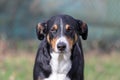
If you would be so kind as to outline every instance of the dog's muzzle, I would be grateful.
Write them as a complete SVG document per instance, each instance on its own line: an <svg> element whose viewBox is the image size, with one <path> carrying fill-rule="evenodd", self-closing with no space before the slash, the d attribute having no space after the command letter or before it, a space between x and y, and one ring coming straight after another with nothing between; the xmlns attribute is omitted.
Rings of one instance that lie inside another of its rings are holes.
<svg viewBox="0 0 120 80"><path fill-rule="evenodd" d="M60 51L64 51L66 48L66 44L63 42L59 42L57 45L58 50Z"/></svg>

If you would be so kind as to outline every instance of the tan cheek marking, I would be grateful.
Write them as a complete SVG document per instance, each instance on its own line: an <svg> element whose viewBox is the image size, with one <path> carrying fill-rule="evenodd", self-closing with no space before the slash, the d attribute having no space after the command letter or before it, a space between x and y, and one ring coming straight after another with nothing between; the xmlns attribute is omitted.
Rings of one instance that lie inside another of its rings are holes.
<svg viewBox="0 0 120 80"><path fill-rule="evenodd" d="M54 50L55 50L55 46L57 39L58 38L55 38L51 40L50 43L53 49Z"/></svg>
<svg viewBox="0 0 120 80"><path fill-rule="evenodd" d="M77 34L75 34L75 40L74 40L70 38L66 37L69 44L70 44L70 48L72 48L72 47L77 40L78 38Z"/></svg>
<svg viewBox="0 0 120 80"><path fill-rule="evenodd" d="M75 42L71 39L67 37L66 38L70 46L71 49L72 47L74 43Z"/></svg>
<svg viewBox="0 0 120 80"><path fill-rule="evenodd" d="M48 34L47 36L47 40L49 44L50 43L50 39Z"/></svg>
<svg viewBox="0 0 120 80"><path fill-rule="evenodd" d="M49 35L47 35L47 40L50 45L51 45L54 50L55 50L55 44L57 40L57 38L50 40Z"/></svg>

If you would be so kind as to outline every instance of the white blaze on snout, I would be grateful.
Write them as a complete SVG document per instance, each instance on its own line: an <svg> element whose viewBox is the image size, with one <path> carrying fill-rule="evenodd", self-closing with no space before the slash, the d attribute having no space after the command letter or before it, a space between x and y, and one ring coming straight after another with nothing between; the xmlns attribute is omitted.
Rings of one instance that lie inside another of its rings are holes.
<svg viewBox="0 0 120 80"><path fill-rule="evenodd" d="M60 20L60 24L61 32L61 36L63 36L63 22L61 18Z"/></svg>
<svg viewBox="0 0 120 80"><path fill-rule="evenodd" d="M69 49L69 45L67 40L66 37L63 36L63 37L58 38L57 42L56 40L55 49L55 53L54 51L50 53L51 57L50 63L52 70L52 72L48 78L44 79L45 80L70 80L69 76L67 76L67 75L71 68L72 64L70 59L71 55L71 53ZM60 42L62 42L66 44L66 48L64 53L61 53L57 48L57 44Z"/></svg>
<svg viewBox="0 0 120 80"><path fill-rule="evenodd" d="M61 31L60 36L56 42L55 47L55 52L59 52L58 48L57 47L58 43L62 43L61 42L66 44L66 47L65 52L69 52L70 50L69 51L70 47L68 46L70 46L66 38L63 33L63 22L61 17L60 19L60 27Z"/></svg>
<svg viewBox="0 0 120 80"><path fill-rule="evenodd" d="M61 31L59 36L56 41L55 46L55 51L54 51L49 55L51 55L50 66L51 64L52 72L51 74L48 79L47 77L45 80L70 80L70 79L67 75L70 70L72 65L71 62L70 57L71 55L69 42L68 42L66 37L64 36L63 31L63 23L61 18L60 21L60 25ZM66 47L64 51L62 53L59 51L57 45L60 43L65 43Z"/></svg>

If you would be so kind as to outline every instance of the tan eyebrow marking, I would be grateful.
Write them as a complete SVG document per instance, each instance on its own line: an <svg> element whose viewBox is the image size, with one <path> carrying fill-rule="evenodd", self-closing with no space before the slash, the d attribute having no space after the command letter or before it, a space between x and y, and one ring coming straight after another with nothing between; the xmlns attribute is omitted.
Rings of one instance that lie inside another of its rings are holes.
<svg viewBox="0 0 120 80"><path fill-rule="evenodd" d="M67 31L70 27L70 25L66 24L65 28L66 28Z"/></svg>
<svg viewBox="0 0 120 80"><path fill-rule="evenodd" d="M59 27L55 24L54 24L52 29L55 30L59 29L57 28Z"/></svg>
<svg viewBox="0 0 120 80"><path fill-rule="evenodd" d="M63 23L62 18L60 18L60 22L61 32L61 36L63 36Z"/></svg>

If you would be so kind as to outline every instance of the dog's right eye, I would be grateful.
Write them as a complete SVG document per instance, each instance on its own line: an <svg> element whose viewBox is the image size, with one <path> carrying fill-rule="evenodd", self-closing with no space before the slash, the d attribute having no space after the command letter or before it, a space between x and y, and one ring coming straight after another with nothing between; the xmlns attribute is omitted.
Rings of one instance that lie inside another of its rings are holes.
<svg viewBox="0 0 120 80"><path fill-rule="evenodd" d="M51 32L57 32L57 29L53 28L52 27Z"/></svg>
<svg viewBox="0 0 120 80"><path fill-rule="evenodd" d="M57 32L58 27L55 23L51 29L51 32Z"/></svg>
<svg viewBox="0 0 120 80"><path fill-rule="evenodd" d="M70 27L65 30L68 32L72 31L72 28Z"/></svg>
<svg viewBox="0 0 120 80"><path fill-rule="evenodd" d="M68 32L72 32L73 30L71 26L67 24L65 27L66 27L66 31Z"/></svg>

